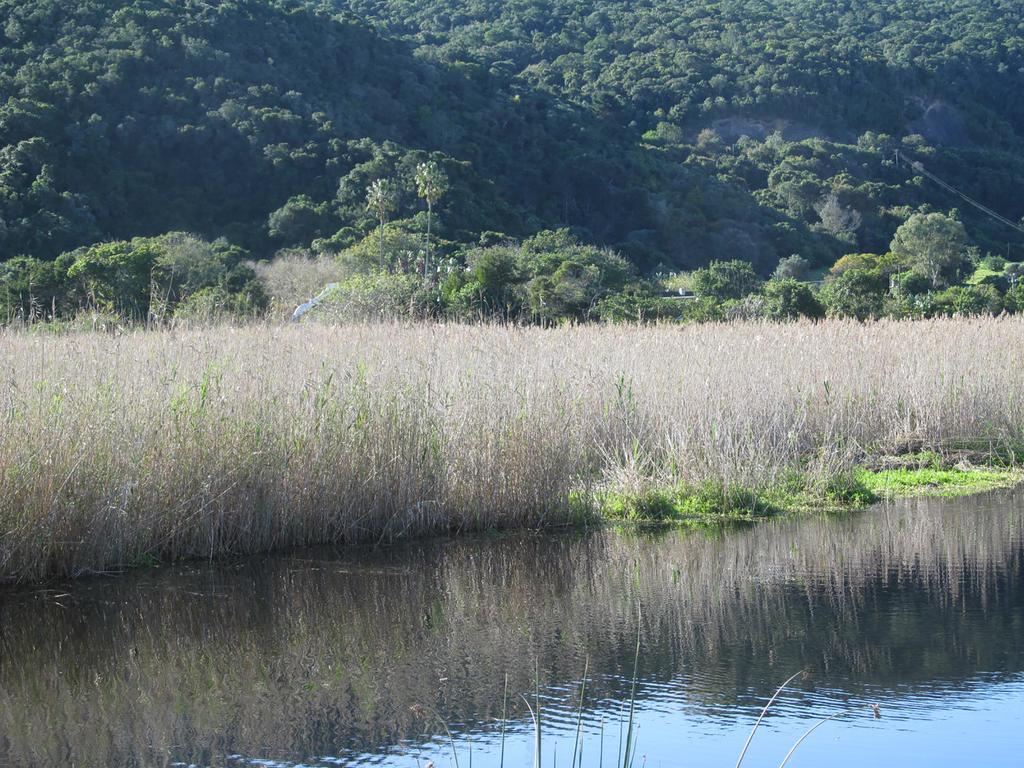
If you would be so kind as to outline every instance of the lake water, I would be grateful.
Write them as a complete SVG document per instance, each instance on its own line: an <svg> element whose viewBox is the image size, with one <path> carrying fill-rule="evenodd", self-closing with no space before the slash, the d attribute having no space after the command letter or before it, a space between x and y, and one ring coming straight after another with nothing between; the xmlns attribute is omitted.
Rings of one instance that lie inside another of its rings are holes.
<svg viewBox="0 0 1024 768"><path fill-rule="evenodd" d="M522 693L532 702L539 679L543 768L572 765L583 670L588 669L582 704L582 766L620 766L622 721L630 699L640 605L635 766L733 766L760 708L780 683L800 669L808 672L778 699L752 743L744 766L778 766L793 743L818 720L836 714L803 742L789 766L1021 765L1024 755L1024 493L1010 492L966 500L920 500L879 507L853 516L770 522L747 529L714 532L523 534L430 542L371 553L310 550L242 561L145 570L116 578L96 578L67 587L0 592L0 766L305 765L454 766L442 718L450 728L461 767L506 765L533 766L534 731ZM504 741L501 722L506 689L508 703Z"/></svg>

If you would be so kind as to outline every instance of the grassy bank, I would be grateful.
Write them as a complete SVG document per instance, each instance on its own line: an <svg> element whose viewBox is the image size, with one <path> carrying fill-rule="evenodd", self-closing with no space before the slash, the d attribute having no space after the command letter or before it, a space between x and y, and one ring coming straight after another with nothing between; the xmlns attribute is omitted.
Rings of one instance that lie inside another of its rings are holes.
<svg viewBox="0 0 1024 768"><path fill-rule="evenodd" d="M743 487L724 487L714 482L652 489L632 494L613 491L595 493L578 502L596 517L614 521L663 524L704 525L719 522L744 522L779 514L815 511L841 511L862 508L876 502L911 497L929 496L952 498L1014 487L1024 481L1024 471L992 462L978 465L960 464L953 466L938 453L926 466L920 466L904 457L886 457L893 466L887 469L856 468L820 485L803 476L794 475L777 484L754 491Z"/></svg>
<svg viewBox="0 0 1024 768"><path fill-rule="evenodd" d="M1024 433L1024 320L1005 318L904 323L739 324L674 327L568 327L555 330L432 325L375 325L220 328L190 331L56 336L0 333L0 579L24 580L108 571L136 563L253 552L291 545L369 542L447 531L570 523L614 498L641 498L659 488L703 488L692 504L731 510L742 495L769 499L779 488L823 498L843 491L852 470L870 458L979 438L996 447L1018 445Z"/></svg>
<svg viewBox="0 0 1024 768"><path fill-rule="evenodd" d="M1020 470L994 467L964 467L957 468L932 467L928 468L905 468L875 471L862 470L857 477L876 499L891 499L914 496L929 496L952 497L963 496L1011 487L1020 483L1024 477Z"/></svg>

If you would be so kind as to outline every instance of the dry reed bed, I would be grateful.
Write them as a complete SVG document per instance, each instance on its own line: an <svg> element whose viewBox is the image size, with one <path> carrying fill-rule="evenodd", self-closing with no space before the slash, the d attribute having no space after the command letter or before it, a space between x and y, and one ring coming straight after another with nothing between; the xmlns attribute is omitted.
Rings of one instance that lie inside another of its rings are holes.
<svg viewBox="0 0 1024 768"><path fill-rule="evenodd" d="M932 446L957 438L1020 439L1024 422L1024 319L1002 318L904 323L743 324L676 327L579 327L554 330L434 325L262 326L132 334L55 336L0 333L0 578L23 580L100 571L143 560L253 552L289 545L378 540L445 530L558 523L571 518L570 492L602 485L634 490L650 483L710 481L762 488L797 467L825 479L866 454L913 441Z"/></svg>

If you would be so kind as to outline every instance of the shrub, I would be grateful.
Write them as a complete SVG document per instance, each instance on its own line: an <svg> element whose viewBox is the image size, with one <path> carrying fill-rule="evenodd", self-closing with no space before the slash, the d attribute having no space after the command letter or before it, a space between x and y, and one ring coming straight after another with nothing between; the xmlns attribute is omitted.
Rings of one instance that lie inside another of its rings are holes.
<svg viewBox="0 0 1024 768"><path fill-rule="evenodd" d="M260 315L265 308L265 299L257 283L254 291L233 292L222 286L212 286L203 288L190 295L174 309L174 319L206 322L210 322L233 318L254 317Z"/></svg>
<svg viewBox="0 0 1024 768"><path fill-rule="evenodd" d="M1003 272L1008 264L1007 258L994 254L989 254L979 261L979 266L994 272Z"/></svg>
<svg viewBox="0 0 1024 768"><path fill-rule="evenodd" d="M386 320L401 318L424 318L436 314L439 308L437 292L426 288L421 278L414 275L376 273L369 275L356 275L333 286L324 298L322 306L311 316L346 321Z"/></svg>
<svg viewBox="0 0 1024 768"><path fill-rule="evenodd" d="M261 261L251 265L272 307L283 315L289 315L297 306L321 293L328 284L340 281L346 274L336 259L317 255L303 250L284 251L271 261Z"/></svg>
<svg viewBox="0 0 1024 768"><path fill-rule="evenodd" d="M818 298L808 285L791 278L780 279L776 278L766 282L762 290L765 301L765 316L774 320L791 320L800 317L815 319L824 317L825 310Z"/></svg>
<svg viewBox="0 0 1024 768"><path fill-rule="evenodd" d="M685 315L685 300L664 297L659 295L651 284L640 282L626 287L623 291L608 296L598 302L595 309L597 316L604 322L634 322L641 323L662 320L679 320Z"/></svg>
<svg viewBox="0 0 1024 768"><path fill-rule="evenodd" d="M915 296L927 293L930 288L928 279L923 275L917 272L911 270L898 273L893 276L890 289L896 296Z"/></svg>
<svg viewBox="0 0 1024 768"><path fill-rule="evenodd" d="M957 276L967 257L967 236L963 225L955 219L940 213L916 213L909 218L897 230L890 245L890 250L915 270L927 277L933 287L937 287Z"/></svg>
<svg viewBox="0 0 1024 768"><path fill-rule="evenodd" d="M1003 298L993 286L987 285L978 286L955 286L935 295L936 313L951 315L973 316L986 314L995 315L1003 310Z"/></svg>
<svg viewBox="0 0 1024 768"><path fill-rule="evenodd" d="M881 316L883 312L884 297L887 289L887 281L878 269L864 269L852 268L842 272L826 283L819 296L829 317L850 317L862 320Z"/></svg>
<svg viewBox="0 0 1024 768"><path fill-rule="evenodd" d="M150 307L151 273L163 252L158 241L140 238L135 240L100 244L74 252L74 261L67 270L68 279L77 284L88 305L132 319L144 319L148 316Z"/></svg>
<svg viewBox="0 0 1024 768"><path fill-rule="evenodd" d="M692 283L694 291L699 297L725 301L729 299L740 299L758 290L762 282L749 262L734 260L732 261L712 261L707 267L696 270L692 273Z"/></svg>
<svg viewBox="0 0 1024 768"><path fill-rule="evenodd" d="M830 276L837 276L848 270L853 269L862 270L876 268L879 263L879 256L876 254L864 253L855 253L851 254L847 254L838 259L829 270Z"/></svg>
<svg viewBox="0 0 1024 768"><path fill-rule="evenodd" d="M1013 313L1017 313L1024 312L1024 282L1018 282L1014 287L1007 291L1004 297L1004 306L1007 311Z"/></svg>
<svg viewBox="0 0 1024 768"><path fill-rule="evenodd" d="M810 262L797 253L780 260L772 276L775 279L783 279L806 280L808 276L810 268Z"/></svg>

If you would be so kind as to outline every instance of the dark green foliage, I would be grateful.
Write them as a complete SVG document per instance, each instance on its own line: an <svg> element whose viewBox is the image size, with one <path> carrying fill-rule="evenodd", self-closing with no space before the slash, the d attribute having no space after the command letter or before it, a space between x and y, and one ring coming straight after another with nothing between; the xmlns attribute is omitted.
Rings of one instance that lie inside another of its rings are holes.
<svg viewBox="0 0 1024 768"><path fill-rule="evenodd" d="M972 250L1024 262L1024 240L971 206L946 216L961 200L894 158L896 149L1012 220L1024 218L1024 8L1013 0L859 0L855 4L802 0L781 5L760 0L628 3L621 0L484 3L454 0L0 0L0 320L65 314L86 305L134 317L166 313L207 288L203 306L233 306L235 293L263 302L235 257L203 255L179 282L155 256L154 236L178 230L229 241L264 260L280 248L309 247L322 254L344 254L355 275L383 264L390 272L428 276L445 313L463 317L492 315L536 321L819 316L818 299L831 315L902 316L1020 310L1012 268L990 257L978 288L944 291L969 277ZM711 265L693 275L699 300L668 300L642 278ZM807 280L846 254L889 251L897 254L844 265L859 273L833 278L820 292L785 280ZM395 196L385 227L366 205L367 187L385 181ZM415 175L424 165L436 169L446 189L427 212Z"/></svg>
<svg viewBox="0 0 1024 768"><path fill-rule="evenodd" d="M1004 306L1003 299L998 290L992 286L981 285L979 286L954 286L934 295L932 314L959 315L969 316L986 314L995 315L1000 313Z"/></svg>
<svg viewBox="0 0 1024 768"><path fill-rule="evenodd" d="M968 238L962 223L953 217L938 213L923 214L918 213L909 217L896 231L889 249L900 262L927 278L934 288L958 279L968 257L967 246Z"/></svg>
<svg viewBox="0 0 1024 768"><path fill-rule="evenodd" d="M601 302L623 290L632 276L630 264L613 252L582 244L567 230L541 232L519 244L493 245L472 249L465 255L467 269L464 277L453 272L442 285L442 293L454 314L462 316L477 316L495 315L503 318L549 322L596 319L601 316Z"/></svg>
<svg viewBox="0 0 1024 768"><path fill-rule="evenodd" d="M75 259L67 270L67 280L77 286L87 306L131 318L145 318L148 312L152 283L151 277L161 251L156 242L141 239L128 242L103 243L74 253Z"/></svg>
<svg viewBox="0 0 1024 768"><path fill-rule="evenodd" d="M458 296L463 305L462 310L473 308L484 314L496 314L507 318L521 314L526 297L523 284L528 275L521 252L515 246L492 246L469 253L470 279L460 288Z"/></svg>
<svg viewBox="0 0 1024 768"><path fill-rule="evenodd" d="M630 267L621 257L611 252L577 244L564 232L543 234L523 245L532 278L529 285L530 306L534 315L544 321L556 321L567 318L576 319L593 319L598 313L598 305L601 300L623 289L630 274Z"/></svg>
<svg viewBox="0 0 1024 768"><path fill-rule="evenodd" d="M99 244L65 254L51 262L21 257L0 264L0 317L7 322L67 318L82 310L92 310L130 320L165 320L180 309L194 315L255 314L265 309L267 303L262 286L251 268L242 263L247 253L222 241L209 243L188 234L173 233L157 238L143 238Z"/></svg>
<svg viewBox="0 0 1024 768"><path fill-rule="evenodd" d="M883 300L888 286L886 278L879 269L859 269L855 268L846 270L829 281L821 290L821 300L825 307L827 314L832 317L853 317L861 320L879 317L883 314Z"/></svg>
<svg viewBox="0 0 1024 768"><path fill-rule="evenodd" d="M285 245L306 245L325 234L331 229L332 218L330 207L326 204L316 204L307 196L301 195L290 199L280 208L270 214L267 223L268 234L275 241Z"/></svg>
<svg viewBox="0 0 1024 768"><path fill-rule="evenodd" d="M623 290L601 299L596 306L596 314L602 321L620 323L643 323L680 320L686 317L689 302L676 298L662 296L653 285L645 282L637 282L629 285Z"/></svg>
<svg viewBox="0 0 1024 768"><path fill-rule="evenodd" d="M809 274L810 266L809 261L798 254L794 254L780 260L772 276L777 279L783 279L806 280Z"/></svg>
<svg viewBox="0 0 1024 768"><path fill-rule="evenodd" d="M696 270L693 274L693 289L699 297L724 301L730 299L740 299L758 290L761 282L749 262L738 260L726 261L714 261L705 268Z"/></svg>
<svg viewBox="0 0 1024 768"><path fill-rule="evenodd" d="M42 261L27 257L16 257L0 264L0 322L27 321L66 313L75 300L70 294L67 273L68 268L74 261L74 256L67 254L52 262Z"/></svg>
<svg viewBox="0 0 1024 768"><path fill-rule="evenodd" d="M1024 215L1016 184L1024 169L1024 65L1021 6L1011 0L829 3L805 0L780 7L758 0L731 3L600 0L478 4L460 0L221 0L0 0L0 233L0 255L49 258L81 245L181 229L230 238L264 257L280 246L307 245L350 229L366 235L371 220L361 203L369 180L386 177L400 182L398 219L420 210L410 168L435 161L452 184L437 206L442 237L468 243L486 229L520 236L570 225L588 242L615 247L645 273L659 263L687 269L714 259L743 259L766 276L782 256L796 252L818 265L856 249L883 251L905 215L925 204L943 210L956 203L948 193L891 162L897 147L1012 219ZM972 209L962 213L969 234L983 249L996 251L1010 234Z"/></svg>
<svg viewBox="0 0 1024 768"><path fill-rule="evenodd" d="M1006 310L1010 312L1024 312L1024 282L1020 282L1013 288L1007 292L1004 299Z"/></svg>
<svg viewBox="0 0 1024 768"><path fill-rule="evenodd" d="M325 10L326 4L293 0L228 0L216 3L162 0L0 0L0 18L6 19L0 43L0 91L10 98L0 114L0 218L4 252L47 256L98 240L187 228L211 236L225 234L259 252L329 236L345 226L365 227L367 216L359 204L367 181L434 159L454 186L439 202L438 214L452 233L503 230L524 236L546 224L572 223L585 229L595 241L614 243L635 230L656 227L642 188L651 170L625 126L474 65L415 56L409 44L393 40L351 16ZM418 202L412 178L401 191L400 208Z"/></svg>
<svg viewBox="0 0 1024 768"><path fill-rule="evenodd" d="M893 276L893 289L898 296L917 296L927 293L930 287L928 278L920 273L911 270L899 273Z"/></svg>
<svg viewBox="0 0 1024 768"><path fill-rule="evenodd" d="M824 317L825 311L818 298L808 285L791 278L776 278L765 283L762 292L765 302L765 316L773 320L790 320L802 317L817 319Z"/></svg>

